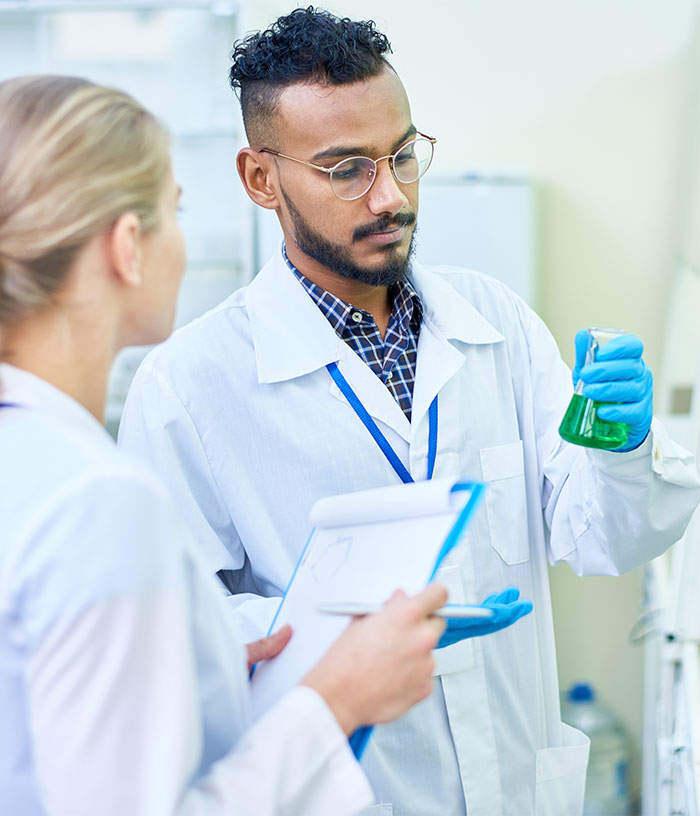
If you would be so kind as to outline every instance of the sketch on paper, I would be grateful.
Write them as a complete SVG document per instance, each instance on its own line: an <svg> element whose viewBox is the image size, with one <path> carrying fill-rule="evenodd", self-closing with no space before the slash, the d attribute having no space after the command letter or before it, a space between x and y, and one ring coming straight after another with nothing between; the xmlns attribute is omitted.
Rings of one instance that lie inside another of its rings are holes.
<svg viewBox="0 0 700 816"><path fill-rule="evenodd" d="M308 567L316 583L323 583L334 577L342 568L349 559L353 543L352 536L339 536L334 540L329 541L321 546L318 552L311 552Z"/></svg>

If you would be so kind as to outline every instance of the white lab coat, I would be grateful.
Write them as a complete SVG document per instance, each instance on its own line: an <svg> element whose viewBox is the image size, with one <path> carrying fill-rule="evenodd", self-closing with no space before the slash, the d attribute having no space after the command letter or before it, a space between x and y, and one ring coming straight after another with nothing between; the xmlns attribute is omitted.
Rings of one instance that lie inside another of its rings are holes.
<svg viewBox="0 0 700 816"><path fill-rule="evenodd" d="M580 813L588 748L586 737L560 722L547 563L567 560L578 574L618 575L659 554L680 537L700 494L700 484L691 455L671 441L658 423L640 449L620 454L587 450L562 443L557 430L571 393L570 374L544 324L515 294L489 277L457 268L413 268L412 280L424 303L424 319L420 335L412 417L410 424L385 386L335 332L286 266L277 254L251 283L152 352L138 371L127 402L120 434L122 444L152 462L173 493L212 571L234 569L236 595L229 599L239 623L251 636L263 632L278 601L271 597L282 593L309 532L307 514L313 502L324 496L396 483L399 479L328 374L325 364L338 360L338 366L416 480L427 477L428 405L439 393L439 426L436 477L482 479L488 483L485 505L439 575L455 601L475 601L512 583L534 602L534 612L509 629L488 637L459 643L437 653L439 681L434 695L395 724L376 729L363 762L377 795L376 814L449 816L468 812L470 816L573 816Z"/></svg>
<svg viewBox="0 0 700 816"><path fill-rule="evenodd" d="M0 401L15 404L0 410L0 798L0 813L9 816L299 816L356 813L372 800L369 786L329 708L311 688L297 688L250 728L246 657L225 604L183 537L182 525L161 485L115 445L93 416L65 394L27 372L0 363Z"/></svg>

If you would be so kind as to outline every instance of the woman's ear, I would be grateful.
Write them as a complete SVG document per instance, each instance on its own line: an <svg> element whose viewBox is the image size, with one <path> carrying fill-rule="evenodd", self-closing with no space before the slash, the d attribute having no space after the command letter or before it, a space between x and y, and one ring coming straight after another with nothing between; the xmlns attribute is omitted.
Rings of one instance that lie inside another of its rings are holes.
<svg viewBox="0 0 700 816"><path fill-rule="evenodd" d="M271 156L246 147L239 151L237 158L237 167L240 178L248 195L254 203L264 208L274 210L280 206L280 202L276 192L273 180L273 164Z"/></svg>
<svg viewBox="0 0 700 816"><path fill-rule="evenodd" d="M139 218L134 212L126 212L118 218L107 237L107 247L110 261L114 272L121 282L127 286L135 288L140 286L142 281L141 270L141 246L142 238L141 223Z"/></svg>

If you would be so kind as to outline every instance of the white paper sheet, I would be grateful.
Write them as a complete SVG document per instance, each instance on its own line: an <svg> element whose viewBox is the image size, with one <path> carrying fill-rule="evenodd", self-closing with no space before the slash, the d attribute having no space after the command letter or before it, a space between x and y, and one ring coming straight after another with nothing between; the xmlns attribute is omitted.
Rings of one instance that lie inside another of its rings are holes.
<svg viewBox="0 0 700 816"><path fill-rule="evenodd" d="M319 613L315 607L324 601L348 601L384 603L398 587L411 594L422 590L431 576L445 539L470 496L469 491L452 492L453 481L436 480L354 493L322 500L313 507L309 519L316 525L283 600L273 629L278 630L285 622L292 625L294 633L290 642L280 656L256 667L251 686L254 715L259 716L302 679L351 621L348 617Z"/></svg>

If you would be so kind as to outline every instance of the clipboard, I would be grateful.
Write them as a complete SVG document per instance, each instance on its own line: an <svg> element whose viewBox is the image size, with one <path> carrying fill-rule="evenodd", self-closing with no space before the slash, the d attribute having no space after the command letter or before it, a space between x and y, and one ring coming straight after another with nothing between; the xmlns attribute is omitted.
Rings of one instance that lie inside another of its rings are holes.
<svg viewBox="0 0 700 816"><path fill-rule="evenodd" d="M432 580L446 557L460 542L483 497L485 486L480 482L441 479L391 486L326 498L317 502L310 511L311 532L269 629L269 634L286 623L291 624L295 635L279 656L256 667L251 679L251 701L254 719L259 717L300 681L321 658L350 622L346 616L324 614L318 608L325 603L351 600L361 604L381 605L399 588L410 594L418 593ZM355 757L360 758L371 734L372 725L358 729L349 739Z"/></svg>

